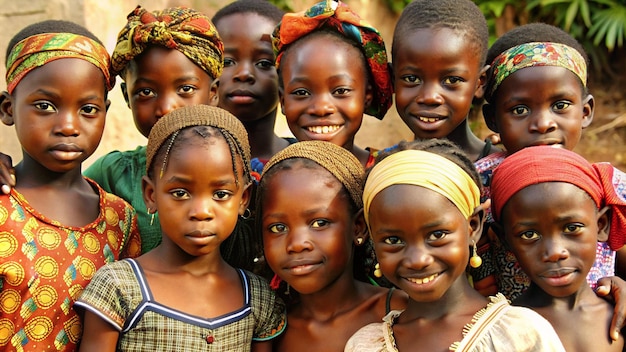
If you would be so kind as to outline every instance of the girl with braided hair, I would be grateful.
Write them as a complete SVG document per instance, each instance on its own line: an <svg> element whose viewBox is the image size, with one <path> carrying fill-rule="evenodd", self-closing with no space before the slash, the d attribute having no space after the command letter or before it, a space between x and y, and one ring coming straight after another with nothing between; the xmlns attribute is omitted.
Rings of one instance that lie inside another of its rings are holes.
<svg viewBox="0 0 626 352"><path fill-rule="evenodd" d="M368 248L371 249L367 229L363 220L361 193L363 169L357 158L344 148L324 141L304 141L288 146L269 160L263 173L257 195L257 219L259 231L262 235L266 261L277 276L272 282L278 294L285 295L289 305L288 312L289 328L275 343L275 351L342 351L347 340L356 330L369 323L378 321L391 309L402 309L407 299L400 291L375 286L363 281L368 281Z"/></svg>
<svg viewBox="0 0 626 352"><path fill-rule="evenodd" d="M290 130L299 141L312 140L329 141L352 152L365 167L374 162L373 151L360 148L353 144L365 113L382 120L392 103L392 87L384 41L377 30L362 19L341 1L327 0L316 4L304 12L286 14L272 33L279 79L279 98Z"/></svg>
<svg viewBox="0 0 626 352"><path fill-rule="evenodd" d="M220 244L235 231L238 217L245 215L250 197L250 149L245 128L233 115L220 108L202 105L178 108L157 121L149 135L146 160L147 174L142 181L143 196L150 213L161 212L159 220L163 234L162 244L135 260L120 261L99 270L76 304L85 314L85 326L81 350L114 351L199 351L208 350L231 351L270 351L272 339L282 333L286 325L284 304L270 289L266 281L250 272L230 266L221 255Z"/></svg>

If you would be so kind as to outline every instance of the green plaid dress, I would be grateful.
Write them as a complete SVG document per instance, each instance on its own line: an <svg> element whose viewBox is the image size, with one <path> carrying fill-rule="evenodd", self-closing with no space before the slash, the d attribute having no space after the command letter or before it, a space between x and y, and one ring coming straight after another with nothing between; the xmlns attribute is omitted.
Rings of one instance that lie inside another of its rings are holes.
<svg viewBox="0 0 626 352"><path fill-rule="evenodd" d="M252 340L259 341L271 339L281 334L286 325L285 307L281 300L274 295L265 280L251 273L238 269L241 278L245 302L241 308L229 314L210 319L193 316L165 306L155 301L141 268L133 259L115 262L100 268L75 305L80 308L89 310L111 324L120 331L117 351L250 351Z"/></svg>

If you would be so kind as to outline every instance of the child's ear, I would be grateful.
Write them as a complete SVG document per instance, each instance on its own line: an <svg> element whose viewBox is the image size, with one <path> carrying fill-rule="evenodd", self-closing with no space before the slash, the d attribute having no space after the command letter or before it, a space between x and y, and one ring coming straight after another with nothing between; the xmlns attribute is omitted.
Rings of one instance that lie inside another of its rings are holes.
<svg viewBox="0 0 626 352"><path fill-rule="evenodd" d="M13 111L13 100L11 95L7 91L3 91L0 97L0 118L5 125L10 126L14 124Z"/></svg>
<svg viewBox="0 0 626 352"><path fill-rule="evenodd" d="M216 78L212 83L210 87L209 96L209 105L214 106L218 106L219 100L218 88L220 83L219 78Z"/></svg>
<svg viewBox="0 0 626 352"><path fill-rule="evenodd" d="M111 102L108 98L105 102L105 110L107 113L110 107L111 103Z"/></svg>
<svg viewBox="0 0 626 352"><path fill-rule="evenodd" d="M474 241L474 243L478 243L481 237L483 230L484 223L486 218L486 210L490 207L491 203L490 198L488 200L481 204L475 208L473 213L468 220L470 228L470 240Z"/></svg>
<svg viewBox="0 0 626 352"><path fill-rule="evenodd" d="M244 186L244 188L239 206L239 215L244 215L246 211L247 210L251 199L252 189L254 183L252 182L251 182Z"/></svg>
<svg viewBox="0 0 626 352"><path fill-rule="evenodd" d="M606 206L600 210L599 209L597 221L598 233L598 242L604 242L608 241L608 239L610 228L610 207Z"/></svg>
<svg viewBox="0 0 626 352"><path fill-rule="evenodd" d="M490 65L485 65L480 71L478 80L478 84L474 93L474 98L477 99L482 100L483 98L487 83L487 72L490 67Z"/></svg>
<svg viewBox="0 0 626 352"><path fill-rule="evenodd" d="M120 87L125 101L128 108L132 108L130 106L130 99L128 95L127 86L125 82L121 82Z"/></svg>
<svg viewBox="0 0 626 352"><path fill-rule="evenodd" d="M284 106L284 88L279 86L278 92L279 94L279 101L281 109L281 112L284 116L285 115Z"/></svg>
<svg viewBox="0 0 626 352"><path fill-rule="evenodd" d="M387 68L389 72L391 80L391 85L395 92L395 77L394 73L393 66L392 62L389 62L387 66Z"/></svg>
<svg viewBox="0 0 626 352"><path fill-rule="evenodd" d="M583 100L583 106L582 127L583 129L587 127L591 124L594 115L595 101L594 97L590 94L588 94Z"/></svg>
<svg viewBox="0 0 626 352"><path fill-rule="evenodd" d="M152 180L145 174L142 178L142 195L148 211L148 213L155 213L157 209L155 198L155 186Z"/></svg>
<svg viewBox="0 0 626 352"><path fill-rule="evenodd" d="M495 121L495 106L491 104L487 103L486 103L482 105L483 116L486 124L488 128L492 131L496 133L500 133L500 132Z"/></svg>
<svg viewBox="0 0 626 352"><path fill-rule="evenodd" d="M355 215L353 220L354 224L354 241L353 239L354 244L358 246L363 245L367 241L369 237L369 233L364 217L363 209L361 208Z"/></svg>

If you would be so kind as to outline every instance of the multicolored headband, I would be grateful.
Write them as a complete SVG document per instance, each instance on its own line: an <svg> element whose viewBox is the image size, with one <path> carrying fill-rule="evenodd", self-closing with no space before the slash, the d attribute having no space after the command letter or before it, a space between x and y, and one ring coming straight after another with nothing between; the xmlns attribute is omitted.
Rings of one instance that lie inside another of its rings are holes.
<svg viewBox="0 0 626 352"><path fill-rule="evenodd" d="M177 7L151 12L137 6L127 17L128 21L126 25L119 33L117 43L112 55L112 67L115 74L119 75L124 71L129 62L142 53L148 48L156 45L179 51L201 68L214 79L220 76L223 66L223 43L215 27L206 15L195 10L183 7Z"/></svg>
<svg viewBox="0 0 626 352"><path fill-rule="evenodd" d="M626 241L626 201L617 194L613 185L614 167L608 163L599 163L591 164L581 156L574 152L565 149L546 146L535 146L525 148L509 156L494 170L491 186L492 212L495 221L500 221L502 210L512 196L521 190L531 185L549 182L563 182L573 184L586 192L594 201L597 207L611 206L609 245L614 250L621 248Z"/></svg>
<svg viewBox="0 0 626 352"><path fill-rule="evenodd" d="M369 226L369 212L371 203L377 194L389 186L402 184L420 186L436 192L449 199L460 211L464 217L469 218L480 204L480 189L470 175L455 163L444 157L430 152L418 150L405 150L390 155L375 165L371 170L366 181L363 194L364 214L367 225Z"/></svg>
<svg viewBox="0 0 626 352"><path fill-rule="evenodd" d="M491 97L505 78L517 71L524 68L536 66L551 66L562 67L569 70L578 76L584 86L586 86L587 80L587 65L585 59L578 50L564 44L548 42L532 42L519 45L511 48L503 52L494 59L491 65L491 86L488 92Z"/></svg>
<svg viewBox="0 0 626 352"><path fill-rule="evenodd" d="M366 59L369 71L373 80L374 100L366 110L366 114L382 119L392 104L392 92L391 78L388 66L388 59L384 42L378 30L362 19L345 4L339 1L321 1L303 12L285 14L280 22L276 27L272 35L273 46L276 53L276 65L278 69L283 54L290 45L307 34L320 29L330 29L348 38L358 44Z"/></svg>
<svg viewBox="0 0 626 352"><path fill-rule="evenodd" d="M115 82L115 77L111 75L110 70L111 64L110 57L105 47L91 38L71 33L45 33L31 36L24 39L13 46L7 60L6 70L7 91L11 94L20 81L32 70L54 60L69 58L80 58L93 64L101 70L105 78L105 82L108 90L111 90Z"/></svg>

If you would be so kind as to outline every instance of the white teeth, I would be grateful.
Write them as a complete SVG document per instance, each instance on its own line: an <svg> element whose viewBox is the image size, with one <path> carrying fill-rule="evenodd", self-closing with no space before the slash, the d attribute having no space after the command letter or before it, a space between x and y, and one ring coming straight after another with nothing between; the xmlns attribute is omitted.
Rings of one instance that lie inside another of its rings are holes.
<svg viewBox="0 0 626 352"><path fill-rule="evenodd" d="M419 119L420 120L424 122L433 123L439 120L438 118L420 117L422 116L418 117Z"/></svg>
<svg viewBox="0 0 626 352"><path fill-rule="evenodd" d="M338 130L341 126L339 125L331 125L329 126L315 126L307 127L307 130L314 133L319 134L325 134L334 132Z"/></svg>
<svg viewBox="0 0 626 352"><path fill-rule="evenodd" d="M425 284L429 282L434 280L438 275L438 273L437 273L428 277L420 279L421 278L407 278L408 281L418 284Z"/></svg>

